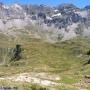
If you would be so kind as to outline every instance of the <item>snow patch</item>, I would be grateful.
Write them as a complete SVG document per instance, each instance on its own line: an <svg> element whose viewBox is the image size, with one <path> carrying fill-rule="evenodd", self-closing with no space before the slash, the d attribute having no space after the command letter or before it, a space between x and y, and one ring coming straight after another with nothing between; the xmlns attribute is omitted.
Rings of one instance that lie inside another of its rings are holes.
<svg viewBox="0 0 90 90"><path fill-rule="evenodd" d="M57 17L62 16L61 13L56 14L52 15L52 17Z"/></svg>

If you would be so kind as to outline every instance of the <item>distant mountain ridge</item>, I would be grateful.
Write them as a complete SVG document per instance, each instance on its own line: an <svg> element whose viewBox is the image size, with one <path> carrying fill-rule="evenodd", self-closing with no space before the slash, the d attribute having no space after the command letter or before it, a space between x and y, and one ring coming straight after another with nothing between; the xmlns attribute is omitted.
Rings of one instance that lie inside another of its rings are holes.
<svg viewBox="0 0 90 90"><path fill-rule="evenodd" d="M25 29L26 32L26 27L29 27L27 32L28 34L33 31L35 35L33 36L39 36L39 38L45 37L44 38L45 40L50 41L67 40L71 38L75 37L79 35L89 36L90 34L90 5L86 6L85 8L81 9L72 4L61 4L55 7L52 7L52 8L45 5L22 5L16 4L6 5L2 3L0 3L0 32L9 35L17 35L17 33L12 29ZM34 28L34 30L29 30L29 29L32 25Z"/></svg>

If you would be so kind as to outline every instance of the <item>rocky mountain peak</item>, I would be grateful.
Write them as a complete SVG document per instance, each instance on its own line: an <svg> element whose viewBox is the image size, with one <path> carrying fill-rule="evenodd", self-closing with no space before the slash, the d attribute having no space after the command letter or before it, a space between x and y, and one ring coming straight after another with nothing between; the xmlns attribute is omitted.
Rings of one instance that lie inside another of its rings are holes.
<svg viewBox="0 0 90 90"><path fill-rule="evenodd" d="M87 10L90 10L90 5L88 5L83 9Z"/></svg>
<svg viewBox="0 0 90 90"><path fill-rule="evenodd" d="M70 10L68 11L72 10L71 11L75 10L79 10L79 8L72 4L68 4L64 3L59 5L56 7L60 10Z"/></svg>
<svg viewBox="0 0 90 90"><path fill-rule="evenodd" d="M37 27L35 31L36 33L37 31L37 29L41 27L42 26L44 27L40 29L44 29L43 31L39 30L38 30L38 34L40 34L41 36L45 36L43 35L42 35L42 31L44 34L46 33L45 37L49 39L58 40L55 38L61 38L61 37L65 38L63 40L67 39L67 37L72 38L73 36L77 36L77 34L81 34L85 28L85 30L87 31L84 32L89 31L87 30L86 29L88 29L90 26L90 12L87 11L88 8L89 10L89 6L84 7L87 9L82 9L82 10L75 6L76 5L70 4L61 4L55 7L49 7L45 5L21 5L14 3L16 4L9 5L5 5L1 3L0 6L0 31L6 30L5 33L8 29L13 28L18 28L20 29L28 27L32 25L36 25L32 27L38 26ZM53 34L50 34L51 33Z"/></svg>

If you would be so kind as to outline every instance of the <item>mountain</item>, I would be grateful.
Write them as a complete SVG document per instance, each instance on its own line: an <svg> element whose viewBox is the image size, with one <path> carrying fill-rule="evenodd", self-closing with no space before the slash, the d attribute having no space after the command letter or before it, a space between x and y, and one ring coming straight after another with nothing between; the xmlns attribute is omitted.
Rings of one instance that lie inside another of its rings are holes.
<svg viewBox="0 0 90 90"><path fill-rule="evenodd" d="M10 5L6 5L2 3L0 3L0 83L1 89L9 89L9 88L13 90L15 89L22 90L90 90L90 7L89 5L83 8L79 8L72 4L61 4L55 7L49 7L45 5L28 5L22 5L15 3Z"/></svg>
<svg viewBox="0 0 90 90"><path fill-rule="evenodd" d="M83 9L89 10L90 9L90 5L88 5Z"/></svg>
<svg viewBox="0 0 90 90"><path fill-rule="evenodd" d="M90 24L90 6L86 6L85 8L81 9L72 4L65 4L65 3L52 8L45 5L21 5L14 3L16 4L9 5L5 5L2 3L0 3L0 32L5 34L8 35L14 36L18 34L12 29L21 29L16 31L22 32L19 30L23 29L26 33L27 31L27 35L30 35L34 37L36 36L37 37L42 38L47 41L50 42L57 42L59 40L66 40L70 39L79 35L88 36L90 35L90 30L89 32ZM30 29L32 26L34 30L30 30Z"/></svg>

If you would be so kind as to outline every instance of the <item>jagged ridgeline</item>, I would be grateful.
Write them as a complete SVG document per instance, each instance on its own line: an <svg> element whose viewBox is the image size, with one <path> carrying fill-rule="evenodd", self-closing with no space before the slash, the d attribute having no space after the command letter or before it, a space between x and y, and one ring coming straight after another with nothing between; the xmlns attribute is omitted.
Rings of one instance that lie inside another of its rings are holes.
<svg viewBox="0 0 90 90"><path fill-rule="evenodd" d="M57 42L59 40L68 40L73 38L79 35L88 36L90 35L90 6L86 6L86 7L81 9L72 4L62 4L52 8L48 6L42 5L23 5L17 4L15 3L10 5L6 5L1 3L0 6L0 32L1 32L6 35L17 36L23 35L36 38L41 38L39 39L45 40L49 42Z"/></svg>

